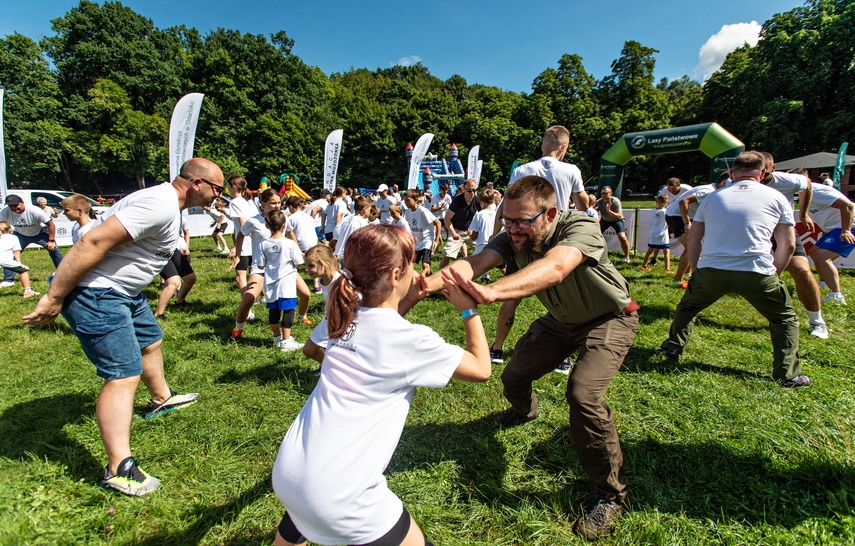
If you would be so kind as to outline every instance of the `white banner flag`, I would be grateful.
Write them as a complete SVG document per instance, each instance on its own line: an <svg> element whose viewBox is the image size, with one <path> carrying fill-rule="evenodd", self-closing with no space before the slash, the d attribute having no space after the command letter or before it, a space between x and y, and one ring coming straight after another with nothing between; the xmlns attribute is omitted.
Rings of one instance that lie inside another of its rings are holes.
<svg viewBox="0 0 855 546"><path fill-rule="evenodd" d="M426 154L434 136L432 133L424 133L418 140L413 150L413 153L410 165L407 189L418 189L418 180L420 169L420 165Z"/></svg>
<svg viewBox="0 0 855 546"><path fill-rule="evenodd" d="M480 184L481 172L482 174L483 160L478 159L477 163L476 174L475 178L476 182L476 187Z"/></svg>
<svg viewBox="0 0 855 546"><path fill-rule="evenodd" d="M476 145L470 149L468 156L467 165L467 178L471 178L477 181L478 167L478 158L480 146Z"/></svg>
<svg viewBox="0 0 855 546"><path fill-rule="evenodd" d="M3 100L4 90L0 87L0 208L5 204L5 198L7 194L6 164L5 159L4 134L3 129Z"/></svg>
<svg viewBox="0 0 855 546"><path fill-rule="evenodd" d="M340 154L343 134L343 129L333 130L328 136L325 145L324 168L324 181L323 188L331 192L334 191L336 184L336 177Z"/></svg>
<svg viewBox="0 0 855 546"><path fill-rule="evenodd" d="M190 93L181 98L176 105L171 118L169 140L170 174L170 182L178 176L181 166L185 162L193 157L195 134L203 97L203 93Z"/></svg>

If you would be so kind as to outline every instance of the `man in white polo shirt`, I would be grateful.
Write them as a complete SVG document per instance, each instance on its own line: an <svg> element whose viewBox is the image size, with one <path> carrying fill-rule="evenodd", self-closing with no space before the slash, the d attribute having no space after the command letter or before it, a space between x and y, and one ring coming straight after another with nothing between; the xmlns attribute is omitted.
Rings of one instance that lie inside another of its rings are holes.
<svg viewBox="0 0 855 546"><path fill-rule="evenodd" d="M6 206L0 210L0 221L7 221L14 229L13 234L17 237L20 243L21 249L25 249L29 244L35 244L47 249L56 268L64 256L56 245L55 236L56 228L51 215L37 206L27 206L19 195L7 194L5 201ZM15 276L15 272L5 268L3 282L0 286L12 286Z"/></svg>

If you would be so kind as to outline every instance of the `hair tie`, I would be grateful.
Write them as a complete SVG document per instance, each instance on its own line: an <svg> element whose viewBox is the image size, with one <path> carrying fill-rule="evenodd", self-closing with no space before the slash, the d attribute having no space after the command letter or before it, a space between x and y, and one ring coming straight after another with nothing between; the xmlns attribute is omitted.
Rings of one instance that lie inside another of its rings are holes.
<svg viewBox="0 0 855 546"><path fill-rule="evenodd" d="M353 276L352 272L348 269L346 268L342 268L340 272L340 274L347 280L352 282Z"/></svg>

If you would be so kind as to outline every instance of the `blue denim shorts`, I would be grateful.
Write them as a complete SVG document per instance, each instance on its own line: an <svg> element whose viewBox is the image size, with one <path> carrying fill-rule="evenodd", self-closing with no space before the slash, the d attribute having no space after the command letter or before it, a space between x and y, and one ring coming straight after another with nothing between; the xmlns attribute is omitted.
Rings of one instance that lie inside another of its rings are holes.
<svg viewBox="0 0 855 546"><path fill-rule="evenodd" d="M127 296L113 289L77 287L66 296L61 313L77 336L84 352L95 366L99 376L108 380L127 378L143 374L141 349L149 346L162 339L162 331L155 318L145 296L141 293L134 297Z"/></svg>

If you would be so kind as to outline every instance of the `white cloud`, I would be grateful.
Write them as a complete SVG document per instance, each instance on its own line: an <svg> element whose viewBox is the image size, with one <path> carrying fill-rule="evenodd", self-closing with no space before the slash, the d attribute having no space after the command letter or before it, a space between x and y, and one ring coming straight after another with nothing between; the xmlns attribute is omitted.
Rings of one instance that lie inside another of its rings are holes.
<svg viewBox="0 0 855 546"><path fill-rule="evenodd" d="M720 31L710 37L699 50L699 63L695 70L695 74L703 74L704 81L721 66L728 54L747 43L754 47L758 42L761 26L755 20L748 23L739 23L723 26Z"/></svg>
<svg viewBox="0 0 855 546"><path fill-rule="evenodd" d="M400 58L397 62L392 64L392 66L398 66L398 65L406 67L412 66L421 62L422 62L422 58L417 55L411 55L409 56Z"/></svg>

